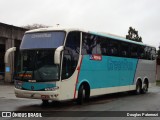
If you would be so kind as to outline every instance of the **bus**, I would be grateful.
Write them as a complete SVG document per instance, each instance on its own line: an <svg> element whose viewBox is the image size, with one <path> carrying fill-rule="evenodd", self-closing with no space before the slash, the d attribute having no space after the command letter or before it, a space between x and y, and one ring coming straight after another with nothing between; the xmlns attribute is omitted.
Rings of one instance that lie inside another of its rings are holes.
<svg viewBox="0 0 160 120"><path fill-rule="evenodd" d="M105 33L95 32L80 29L66 28L45 28L41 29L31 30L26 32L23 38L19 49L20 53L15 78L15 93L16 97L34 99L41 99L44 103L48 103L49 100L56 101L73 100L77 100L78 103L81 104L89 100L90 97L95 96L119 92L132 91L136 94L146 93L150 85L155 85L156 75L156 48L142 43L143 42L136 42L114 35Z"/></svg>

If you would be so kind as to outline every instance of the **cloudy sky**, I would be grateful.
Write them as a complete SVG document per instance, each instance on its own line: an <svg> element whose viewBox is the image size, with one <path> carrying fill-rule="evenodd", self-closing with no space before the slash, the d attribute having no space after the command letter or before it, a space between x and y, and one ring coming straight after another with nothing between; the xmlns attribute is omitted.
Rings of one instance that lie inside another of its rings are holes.
<svg viewBox="0 0 160 120"><path fill-rule="evenodd" d="M55 26L56 24L60 24L60 26L67 26L82 28L89 30L96 31L107 32L121 36L125 36L128 32L129 25L139 31L139 35L141 36L144 43L152 45L158 47L160 43L160 0L0 0L0 22L17 26L22 26L37 23L46 25L51 26Z"/></svg>

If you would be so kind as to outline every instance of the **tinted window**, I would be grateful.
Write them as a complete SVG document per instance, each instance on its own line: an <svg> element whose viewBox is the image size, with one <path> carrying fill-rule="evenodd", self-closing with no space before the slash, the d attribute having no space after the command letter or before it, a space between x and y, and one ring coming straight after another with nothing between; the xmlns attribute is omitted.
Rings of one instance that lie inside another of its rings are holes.
<svg viewBox="0 0 160 120"><path fill-rule="evenodd" d="M20 49L30 49L45 48L56 48L62 45L63 45L64 40L65 36L65 32L60 32L56 31L58 32L49 32L33 33L24 34L26 35L24 36L21 44Z"/></svg>
<svg viewBox="0 0 160 120"><path fill-rule="evenodd" d="M129 54L130 51L130 47L129 49L130 45L130 44L123 42L121 42L120 47L120 56L123 57L129 57L130 56L130 52Z"/></svg>
<svg viewBox="0 0 160 120"><path fill-rule="evenodd" d="M95 35L87 33L83 33L82 38L82 54L99 54L113 56L134 58L143 59L154 60L156 57L156 49L154 48L149 47L141 45L130 43L125 42L117 40L116 40L109 38Z"/></svg>
<svg viewBox="0 0 160 120"><path fill-rule="evenodd" d="M131 47L131 57L134 58L138 58L138 45L132 44Z"/></svg>
<svg viewBox="0 0 160 120"><path fill-rule="evenodd" d="M147 46L145 48L145 58L149 60L153 59L151 57L151 48Z"/></svg>
<svg viewBox="0 0 160 120"><path fill-rule="evenodd" d="M70 77L73 73L75 70L79 59L80 47L80 32L70 32L67 37L67 38L64 51L63 58L62 73L62 79L66 79Z"/></svg>
<svg viewBox="0 0 160 120"><path fill-rule="evenodd" d="M108 47L108 55L113 56L119 56L119 48L118 41L117 41L110 39L110 41Z"/></svg>
<svg viewBox="0 0 160 120"><path fill-rule="evenodd" d="M102 54L101 49L101 43L103 38L101 37L96 37L96 54Z"/></svg>
<svg viewBox="0 0 160 120"><path fill-rule="evenodd" d="M91 34L87 33L83 33L82 42L82 54L101 54L101 37Z"/></svg>
<svg viewBox="0 0 160 120"><path fill-rule="evenodd" d="M101 47L101 51L102 55L108 55L108 48L107 50L108 46L108 42L107 38L101 37L101 45L100 43Z"/></svg>
<svg viewBox="0 0 160 120"><path fill-rule="evenodd" d="M146 59L145 56L145 46L138 46L138 58L141 59Z"/></svg>
<svg viewBox="0 0 160 120"><path fill-rule="evenodd" d="M155 60L156 58L156 49L154 48L152 48L151 52L152 60Z"/></svg>
<svg viewBox="0 0 160 120"><path fill-rule="evenodd" d="M96 36L86 33L83 33L82 42L82 54L91 54L94 53L92 54L96 53L96 38L97 40Z"/></svg>

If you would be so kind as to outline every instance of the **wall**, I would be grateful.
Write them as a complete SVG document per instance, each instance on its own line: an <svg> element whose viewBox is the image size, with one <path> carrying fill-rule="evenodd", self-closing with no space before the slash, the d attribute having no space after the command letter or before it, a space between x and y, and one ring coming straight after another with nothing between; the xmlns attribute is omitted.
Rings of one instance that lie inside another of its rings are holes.
<svg viewBox="0 0 160 120"><path fill-rule="evenodd" d="M160 65L157 65L157 80L160 80Z"/></svg>
<svg viewBox="0 0 160 120"><path fill-rule="evenodd" d="M160 58L158 56L157 61L157 77L156 75L157 78L155 79L160 80Z"/></svg>
<svg viewBox="0 0 160 120"><path fill-rule="evenodd" d="M26 30L27 29L25 29L11 25L3 24L5 23L0 23L0 42L1 46L3 44L5 47L5 51L10 48L12 47L16 47L15 46L16 41L21 41L24 34ZM14 53L12 53L9 57L9 63L5 64L4 67L5 65L4 72L3 70L5 76L2 77L2 74L0 78L1 79L4 77L5 82L11 82L13 77L14 71L14 59L15 61ZM8 67L10 68L10 71L9 72L5 71L5 68ZM0 62L2 63L3 62L4 64L4 61L2 61L2 58Z"/></svg>

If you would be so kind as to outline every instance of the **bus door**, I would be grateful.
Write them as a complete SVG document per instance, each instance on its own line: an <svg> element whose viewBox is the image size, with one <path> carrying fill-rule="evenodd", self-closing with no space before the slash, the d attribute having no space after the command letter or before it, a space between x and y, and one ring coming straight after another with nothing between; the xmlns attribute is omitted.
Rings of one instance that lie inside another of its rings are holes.
<svg viewBox="0 0 160 120"><path fill-rule="evenodd" d="M63 57L62 72L62 80L71 77L75 70L77 66L79 58L80 50L80 32L74 31L76 32L71 32L68 34L64 50Z"/></svg>

